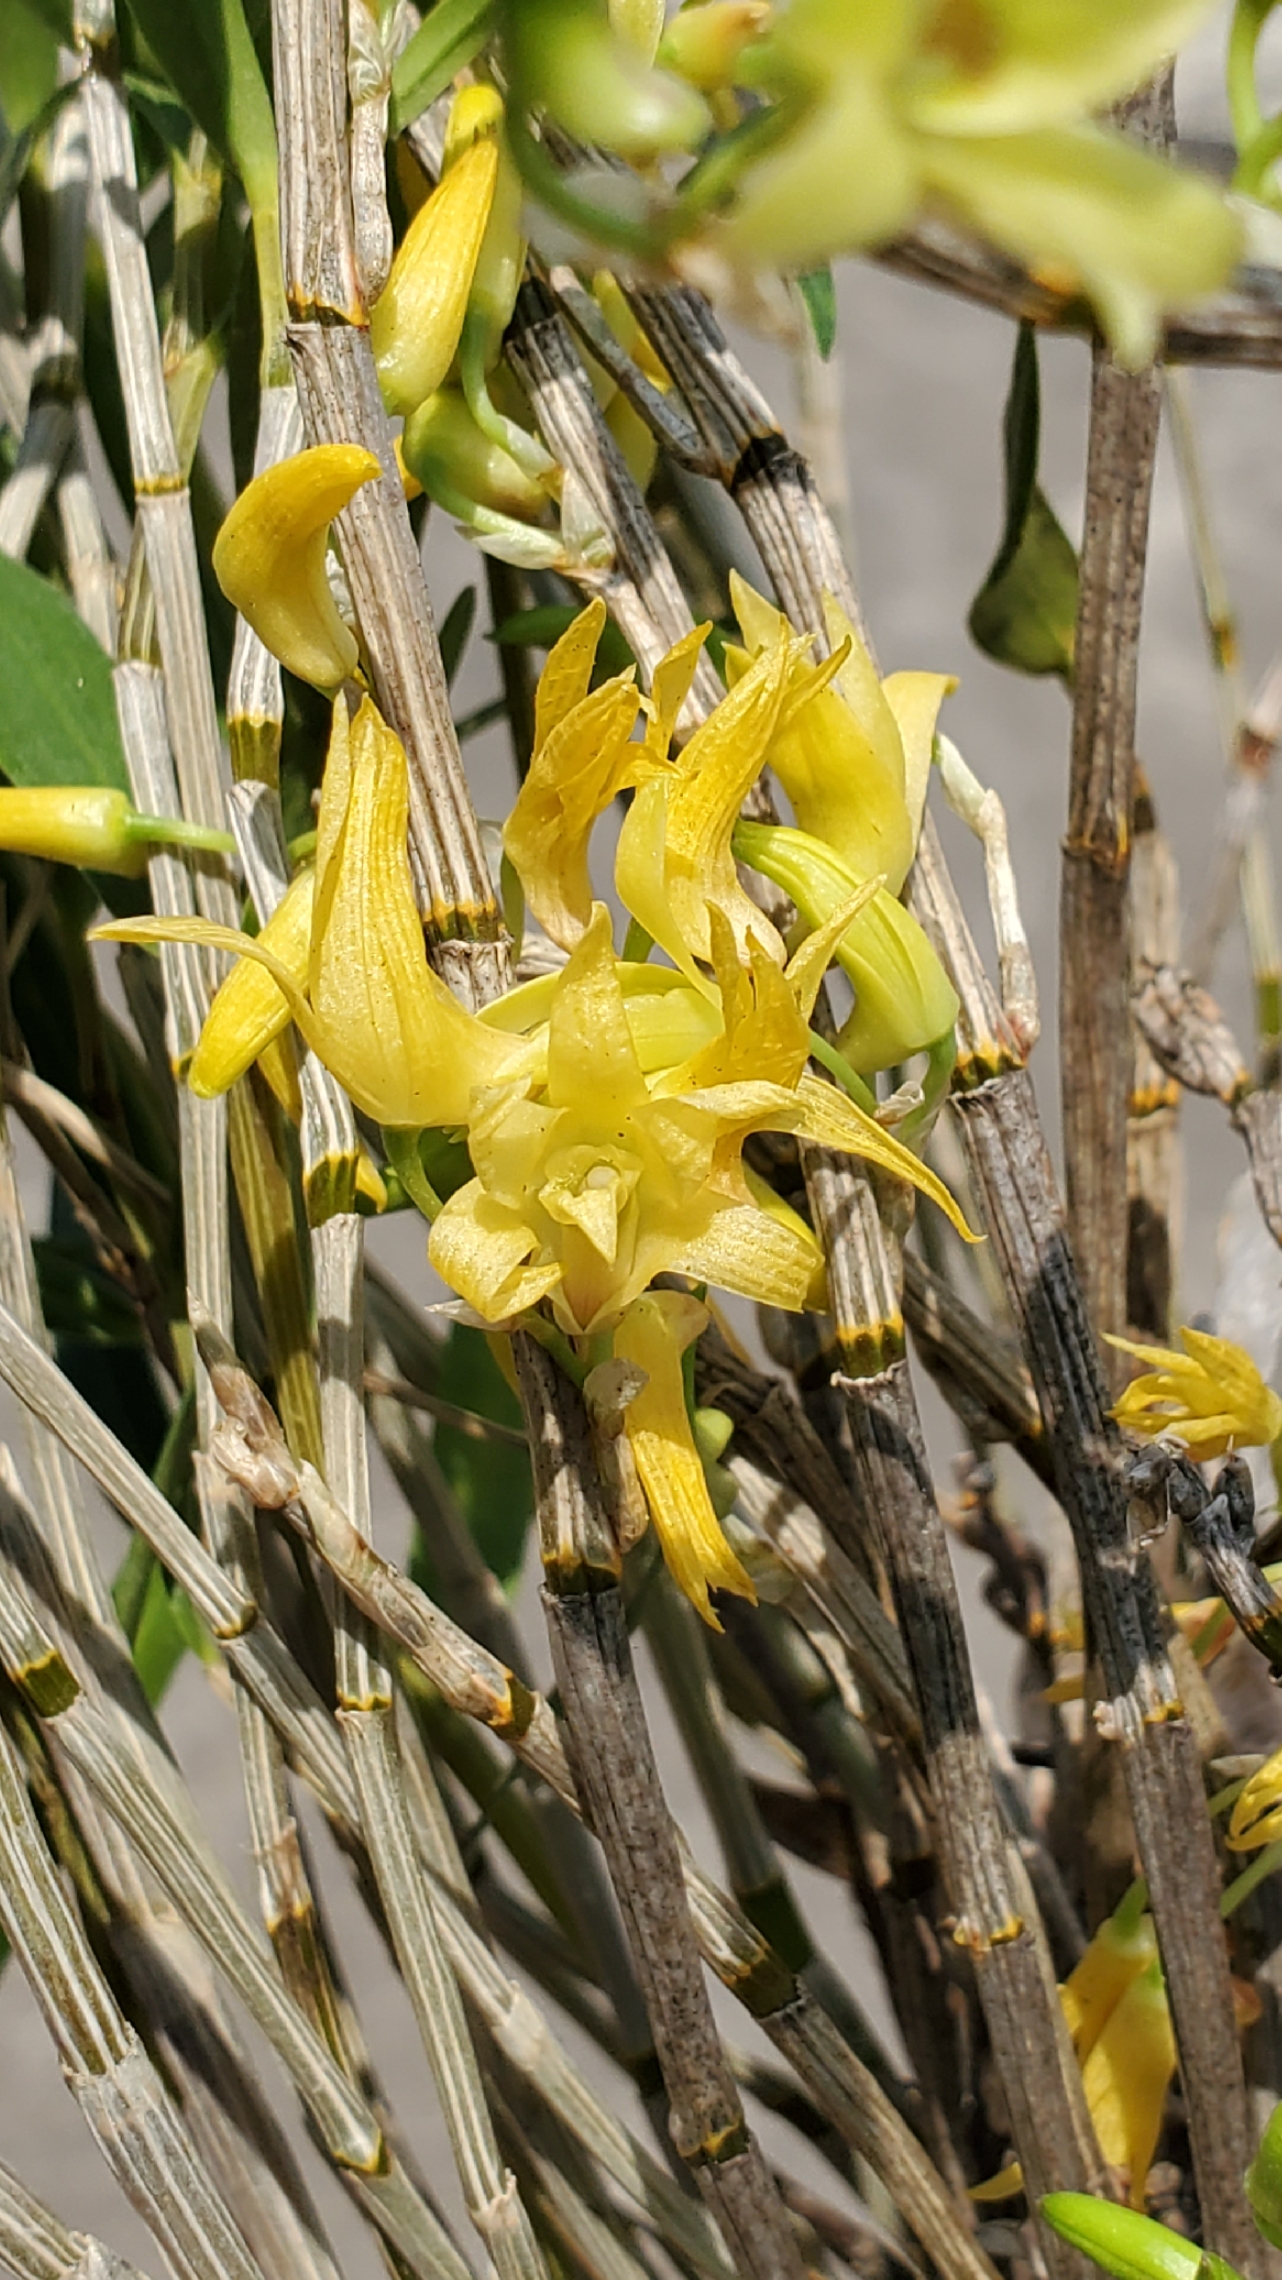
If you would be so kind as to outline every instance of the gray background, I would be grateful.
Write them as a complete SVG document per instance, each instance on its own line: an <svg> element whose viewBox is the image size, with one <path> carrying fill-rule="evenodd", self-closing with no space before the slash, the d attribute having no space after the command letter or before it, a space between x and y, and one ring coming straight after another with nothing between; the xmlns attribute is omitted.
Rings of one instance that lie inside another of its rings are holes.
<svg viewBox="0 0 1282 2280"><path fill-rule="evenodd" d="M1047 1127L1056 1133L1055 943L1069 709L1058 685L1026 682L986 664L965 635L966 610L996 545L1000 515L1000 419L1014 337L1008 323L861 263L838 271L846 452L860 587L884 670L913 665L956 672L961 684L944 722L978 774L1001 791L1043 995L1044 1035L1034 1066ZM1201 903L1223 769L1212 684L1169 447L1164 440L1155 498L1145 612L1139 747L1184 878L1186 910ZM1193 389L1210 493L1251 689L1281 646L1282 375L1198 373ZM155 2274L159 2255L109 2179L59 2078L51 2045L17 1969L0 1980L0 2155L69 2222L92 2228ZM428 2075L398 1985L366 1928L322 1830L315 1848L370 2044L405 2129L471 2252ZM227 1866L252 1909L253 1883L236 1770L233 1719L224 1688L188 1663L169 1696L166 1720ZM1183 1315L1214 1305L1216 1226L1241 1157L1218 1109L1190 1102L1185 1115L1186 1241L1179 1299ZM1043 344L1043 482L1070 534L1080 527L1088 355L1083 343ZM868 1944L839 1892L797 1869L798 1891L840 1965L893 2034L871 1971ZM1181 129L1198 137L1222 131L1221 25L1215 22L1181 64ZM1001 1713L1011 1674L1009 1642L976 1598L974 1572L963 1560L960 1571L978 1668ZM440 607L479 575L476 558L438 515L426 539L428 576ZM307 2155L342 2264L355 2275L382 2269L370 2238ZM656 1716L674 1804L711 1867L715 1851L661 1709ZM510 780L499 735L470 747L481 811L500 813ZM1250 1032L1241 932L1235 928L1222 956L1216 985L1244 1040ZM795 419L792 373L782 350L742 343L785 425ZM426 1293L426 1269L403 1220L371 1236L387 1264ZM456 696L463 712L495 692L492 652L474 640ZM949 819L943 827L970 908L983 913L979 859ZM380 1472L375 1505L380 1542L395 1556L405 1539L400 1502ZM839 2200L840 2189L783 2130L771 2139L783 2159ZM956 1438L934 1403L930 1431L942 1479ZM527 1629L538 1671L546 1670L537 1607L526 1589ZM1018 1471L1010 1477L1021 1518L1045 1520ZM745 2045L754 2030L728 2002L721 2010L729 2037ZM44 1212L44 1180L33 1162L27 1187L33 1212ZM289 2090L264 2057L283 2116L292 2112ZM105 1550L115 1564L119 1526L104 1515Z"/></svg>

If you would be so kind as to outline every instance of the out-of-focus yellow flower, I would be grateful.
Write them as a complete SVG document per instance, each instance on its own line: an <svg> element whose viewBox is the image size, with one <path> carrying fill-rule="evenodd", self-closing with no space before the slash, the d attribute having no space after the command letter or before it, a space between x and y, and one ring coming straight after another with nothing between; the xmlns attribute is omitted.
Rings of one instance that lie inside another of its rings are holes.
<svg viewBox="0 0 1282 2280"><path fill-rule="evenodd" d="M1207 11L1205 0L1149 0L1119 8L1113 0L1088 0L1047 8L1029 0L956 0L925 8L915 0L790 0L741 59L739 78L773 94L783 108L780 133L742 174L725 220L704 231L704 242L744 268L807 268L836 253L887 240L907 228L920 211L940 210L995 242L1065 292L1089 295L1120 358L1136 367L1152 355L1160 313L1220 284L1239 253L1241 229L1219 192L1092 122L1091 115L1146 79Z"/></svg>
<svg viewBox="0 0 1282 2280"><path fill-rule="evenodd" d="M1196 1461L1208 1460L1245 1447L1270 1445L1282 1430L1282 1399L1264 1382L1250 1357L1234 1342L1184 1326L1178 1332L1185 1352L1139 1344L1110 1334L1108 1343L1152 1366L1129 1384L1111 1414L1127 1431L1147 1441L1169 1435L1181 1441Z"/></svg>
<svg viewBox="0 0 1282 2280"><path fill-rule="evenodd" d="M651 67L651 37L663 15L652 0L615 0L611 13L626 19L630 37L622 37L595 0L505 0L501 13L505 56L516 100L525 108L545 107L576 139L643 161L664 151L693 149L709 125L705 105L693 89L671 74Z"/></svg>
<svg viewBox="0 0 1282 2280"><path fill-rule="evenodd" d="M329 524L362 484L380 475L380 463L373 454L356 445L315 445L278 463L251 480L225 519L212 550L213 569L223 592L286 669L323 690L333 690L354 671L358 660L357 640L339 613L325 574Z"/></svg>
<svg viewBox="0 0 1282 2280"><path fill-rule="evenodd" d="M1099 1929L1059 1995L1081 2069L1087 2105L1105 2162L1128 2173L1132 2207L1143 2208L1146 2178L1160 2137L1167 2092L1175 2070L1176 2050L1152 1917L1138 1912L1130 1894ZM979 2202L1003 2200L1022 2190L1022 2170L1016 2162L971 2192Z"/></svg>
<svg viewBox="0 0 1282 2280"><path fill-rule="evenodd" d="M105 873L133 878L142 876L154 847L172 844L210 852L229 852L234 846L229 834L183 821L137 813L123 791L97 786L46 785L0 788L0 848L44 860L88 867Z"/></svg>
<svg viewBox="0 0 1282 2280"><path fill-rule="evenodd" d="M1227 1830L1227 1843L1231 1849L1239 1851L1252 1850L1271 1842L1282 1834L1282 1750L1278 1750L1249 1778L1234 1803Z"/></svg>
<svg viewBox="0 0 1282 2280"><path fill-rule="evenodd" d="M444 383L459 346L475 272L488 225L499 168L499 150L494 131L481 131L447 163L439 184L415 214L398 249L385 288L370 313L370 336L384 399L391 412L407 415ZM489 90L465 90L468 96L488 97ZM487 124L496 124L490 111Z"/></svg>
<svg viewBox="0 0 1282 2280"><path fill-rule="evenodd" d="M657 54L660 62L706 94L713 94L732 85L742 49L764 30L770 15L768 0L703 0L703 4L682 7L666 26Z"/></svg>

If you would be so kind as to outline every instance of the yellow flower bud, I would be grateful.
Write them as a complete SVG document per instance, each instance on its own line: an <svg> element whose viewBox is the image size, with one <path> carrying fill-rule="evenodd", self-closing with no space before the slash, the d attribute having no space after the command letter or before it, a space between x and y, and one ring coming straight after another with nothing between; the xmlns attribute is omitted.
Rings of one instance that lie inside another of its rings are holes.
<svg viewBox="0 0 1282 2280"><path fill-rule="evenodd" d="M704 4L681 8L668 25L659 46L658 61L708 95L732 85L741 51L765 26L771 13L767 0L704 0Z"/></svg>
<svg viewBox="0 0 1282 2280"><path fill-rule="evenodd" d="M1091 2117L1106 2163L1129 2173L1131 2206L1142 2210L1147 2176L1160 2136L1167 2092L1174 2073L1177 2056L1166 1991L1159 1963L1155 1959L1128 1987L1110 2015L1083 2066L1083 2085Z"/></svg>
<svg viewBox="0 0 1282 2280"><path fill-rule="evenodd" d="M929 940L913 915L883 888L878 888L855 916L838 943L835 957L854 987L856 1004L837 1041L841 1052L857 1074L870 1075L934 1045L952 1029L958 1013L958 998ZM739 857L785 890L810 928L821 925L857 892L861 881L833 850L808 834L783 826L739 823L732 842Z"/></svg>
<svg viewBox="0 0 1282 2280"><path fill-rule="evenodd" d="M181 820L136 814L123 791L105 787L47 786L0 788L0 848L49 861L77 865L125 877L141 877L153 844L174 843L212 851L228 851L233 844L228 834L187 824Z"/></svg>
<svg viewBox="0 0 1282 2280"><path fill-rule="evenodd" d="M490 215L498 171L498 148L493 134L486 133L463 150L411 222L396 255L386 285L370 315L370 337L384 400L391 412L408 416L445 381L459 345L474 275Z"/></svg>
<svg viewBox="0 0 1282 2280"><path fill-rule="evenodd" d="M461 390L447 385L421 403L406 423L401 445L405 467L432 499L465 521L469 506L476 505L520 519L540 516L549 504L545 486L531 477L502 445L484 432L474 419Z"/></svg>
<svg viewBox="0 0 1282 2280"><path fill-rule="evenodd" d="M309 448L269 468L251 481L227 515L213 547L213 568L223 592L281 663L298 677L326 690L335 688L354 671L359 657L356 639L339 614L325 573L329 524L362 484L381 474L376 456L357 445L326 445Z"/></svg>
<svg viewBox="0 0 1282 2280"><path fill-rule="evenodd" d="M1151 1965L1158 1952L1152 1916L1134 1909L1129 1894L1116 1911L1102 1923L1066 1982L1060 1988L1061 2004L1079 2061L1087 2058L1106 2022L1132 1980Z"/></svg>

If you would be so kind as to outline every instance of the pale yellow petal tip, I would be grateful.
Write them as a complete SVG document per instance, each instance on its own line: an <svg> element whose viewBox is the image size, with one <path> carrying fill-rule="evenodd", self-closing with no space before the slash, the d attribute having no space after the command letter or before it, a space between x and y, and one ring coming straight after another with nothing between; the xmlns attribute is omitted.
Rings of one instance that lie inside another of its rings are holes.
<svg viewBox="0 0 1282 2280"><path fill-rule="evenodd" d="M323 690L335 688L354 671L359 653L355 637L338 612L325 571L329 525L362 485L381 474L381 463L373 453L355 444L313 446L264 470L249 483L228 514L213 545L213 567L221 589L280 663L300 678Z"/></svg>
<svg viewBox="0 0 1282 2280"><path fill-rule="evenodd" d="M1179 1332L1184 1351L1151 1346L1106 1333L1107 1343L1151 1366L1131 1382L1110 1413L1115 1422L1140 1439L1151 1440L1169 1436L1183 1443L1195 1460L1208 1461L1235 1449L1270 1446L1282 1432L1282 1399L1265 1383L1250 1356L1235 1342L1185 1326Z"/></svg>

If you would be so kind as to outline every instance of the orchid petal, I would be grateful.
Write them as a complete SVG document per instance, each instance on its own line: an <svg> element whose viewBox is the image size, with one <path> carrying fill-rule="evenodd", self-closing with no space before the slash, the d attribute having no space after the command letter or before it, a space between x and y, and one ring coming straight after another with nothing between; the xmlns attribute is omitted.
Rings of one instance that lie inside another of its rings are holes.
<svg viewBox="0 0 1282 2280"><path fill-rule="evenodd" d="M629 741L641 702L630 669L574 703L551 726L537 749L504 830L504 848L520 879L528 905L553 940L571 949L586 926L593 902L587 850L592 827L626 780L633 751ZM563 667L566 683L571 679L572 660Z"/></svg>
<svg viewBox="0 0 1282 2280"><path fill-rule="evenodd" d="M939 710L944 699L958 687L956 676L926 672L906 671L888 674L881 688L899 732L903 756L904 796L914 849L920 836ZM888 880L894 893L902 883Z"/></svg>
<svg viewBox="0 0 1282 2280"><path fill-rule="evenodd" d="M337 704L318 817L317 884L312 930L309 1040L359 1108L385 1126L408 1128L465 1123L473 1088L513 1076L529 1057L529 1048L486 1027L462 1007L427 964L407 851L408 769L401 745L367 698L348 727L345 705Z"/></svg>
<svg viewBox="0 0 1282 2280"><path fill-rule="evenodd" d="M686 1407L681 1355L708 1323L707 1309L683 1293L649 1292L635 1300L614 1330L614 1355L645 1371L646 1382L624 1409L624 1428L666 1561L676 1582L712 1629L721 1628L710 1601L709 1589L726 1589L755 1602L755 1588L725 1538L714 1512Z"/></svg>
<svg viewBox="0 0 1282 2280"><path fill-rule="evenodd" d="M605 603L597 596L577 615L549 652L535 692L535 725L533 751L536 757L552 731L588 694L597 650L607 615Z"/></svg>
<svg viewBox="0 0 1282 2280"><path fill-rule="evenodd" d="M212 1098L226 1091L287 1028L292 1018L289 1002L267 968L256 960L240 958L215 994L188 1070L188 1085L199 1098ZM299 872L257 939L290 972L300 992L306 988L315 874L311 868Z"/></svg>
<svg viewBox="0 0 1282 2280"><path fill-rule="evenodd" d="M353 672L359 658L356 639L337 611L325 571L329 524L362 484L382 474L377 457L357 445L315 445L268 468L250 482L230 510L215 540L211 562L222 591L288 671L322 689L334 689Z"/></svg>
<svg viewBox="0 0 1282 2280"><path fill-rule="evenodd" d="M498 1322L530 1309L553 1290L562 1277L559 1262L527 1263L537 1246L536 1237L517 1212L488 1195L476 1179L449 1198L432 1224L428 1247L429 1260L439 1274L488 1323Z"/></svg>

